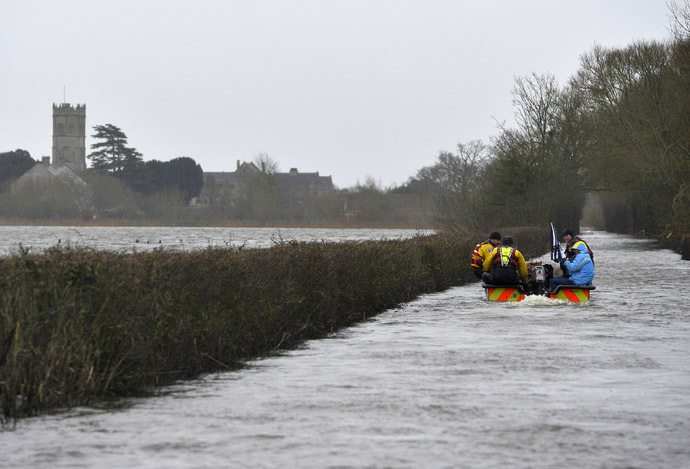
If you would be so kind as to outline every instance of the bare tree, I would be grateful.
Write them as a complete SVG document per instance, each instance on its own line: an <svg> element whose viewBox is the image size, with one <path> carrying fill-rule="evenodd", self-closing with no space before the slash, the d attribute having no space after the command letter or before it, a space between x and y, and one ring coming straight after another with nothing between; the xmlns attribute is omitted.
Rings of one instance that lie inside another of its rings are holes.
<svg viewBox="0 0 690 469"><path fill-rule="evenodd" d="M568 225L576 226L579 221L587 183L587 179L582 156L586 149L586 133L582 116L584 112L582 100L574 89L558 85L552 74L533 75L516 79L513 95L517 128L511 129L499 125L501 132L494 140L492 150L496 158L486 173L492 196L488 201L489 207L487 217L500 224L502 220L517 220L523 224L543 224L553 220L561 226Z"/></svg>
<svg viewBox="0 0 690 469"><path fill-rule="evenodd" d="M668 6L671 12L670 16L671 18L671 30L676 40L687 40L690 36L690 0L684 0L682 5L676 2L671 2Z"/></svg>
<svg viewBox="0 0 690 469"><path fill-rule="evenodd" d="M384 192L380 181L377 181L372 175L367 175L363 183L360 183L358 178L355 188L355 192L368 193L382 193Z"/></svg>
<svg viewBox="0 0 690 469"><path fill-rule="evenodd" d="M262 173L271 175L276 173L280 170L278 162L271 157L265 152L260 152L255 155L253 160L254 164L259 168Z"/></svg>
<svg viewBox="0 0 690 469"><path fill-rule="evenodd" d="M416 180L421 181L425 185L436 188L435 201L437 216L440 223L448 229L459 232L483 228L483 222L484 218L481 213L484 204L485 172L491 157L488 147L479 140L473 140L465 144L459 143L455 154L445 151L440 153L437 161L434 165L420 169L416 176Z"/></svg>

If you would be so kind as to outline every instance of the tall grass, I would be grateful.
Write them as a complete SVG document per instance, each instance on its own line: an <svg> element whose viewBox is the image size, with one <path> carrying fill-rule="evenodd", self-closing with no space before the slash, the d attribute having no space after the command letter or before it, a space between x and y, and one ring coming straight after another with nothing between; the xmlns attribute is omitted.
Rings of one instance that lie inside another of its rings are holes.
<svg viewBox="0 0 690 469"><path fill-rule="evenodd" d="M81 249L54 249L42 254L21 253L0 259L0 401L4 418L30 415L47 408L88 403L94 397L133 395L154 386L209 371L234 368L246 359L293 346L307 339L320 337L429 292L438 291L473 280L468 264L475 240L446 235L434 235L402 240L334 243L304 242L281 243L267 249L247 250L211 248L192 252L159 251L129 254ZM545 251L546 242L525 229L520 249L528 256Z"/></svg>

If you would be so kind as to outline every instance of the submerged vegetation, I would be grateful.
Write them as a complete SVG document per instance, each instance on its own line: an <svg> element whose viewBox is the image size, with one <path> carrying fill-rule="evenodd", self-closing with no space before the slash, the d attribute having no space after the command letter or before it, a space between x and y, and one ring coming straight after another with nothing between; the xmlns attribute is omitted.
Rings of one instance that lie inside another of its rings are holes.
<svg viewBox="0 0 690 469"><path fill-rule="evenodd" d="M293 346L305 340L323 336L429 292L434 292L474 280L466 264L477 239L434 235L402 240L330 243L310 242L281 242L265 250L209 249L192 252L170 252L122 253L56 248L42 255L23 253L0 259L0 399L4 418L32 415L42 409L87 403L95 397L132 395L161 384L215 370L232 369L246 359ZM516 229L512 232L527 258L546 251L548 243L541 230Z"/></svg>

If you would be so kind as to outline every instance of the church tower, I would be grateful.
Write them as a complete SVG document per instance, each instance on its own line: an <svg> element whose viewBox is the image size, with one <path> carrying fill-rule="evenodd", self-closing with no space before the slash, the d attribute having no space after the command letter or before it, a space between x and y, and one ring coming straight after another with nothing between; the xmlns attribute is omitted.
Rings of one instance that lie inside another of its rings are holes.
<svg viewBox="0 0 690 469"><path fill-rule="evenodd" d="M78 104L74 107L67 103L62 103L58 105L53 104L53 134L52 163L55 165L66 165L76 172L78 172L86 169L85 147L85 105Z"/></svg>

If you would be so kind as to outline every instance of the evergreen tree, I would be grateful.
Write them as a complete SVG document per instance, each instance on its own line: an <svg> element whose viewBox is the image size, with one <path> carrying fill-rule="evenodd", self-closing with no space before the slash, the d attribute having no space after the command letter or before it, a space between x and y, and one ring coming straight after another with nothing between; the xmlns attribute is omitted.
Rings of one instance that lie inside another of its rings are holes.
<svg viewBox="0 0 690 469"><path fill-rule="evenodd" d="M15 179L23 174L38 162L32 159L28 151L19 149L13 151L0 153L0 189L4 188L5 184L11 182Z"/></svg>
<svg viewBox="0 0 690 469"><path fill-rule="evenodd" d="M132 169L143 162L142 155L134 148L127 147L127 138L120 128L111 124L93 126L96 133L91 137L104 140L91 145L93 151L87 157L92 160L93 167L100 170L104 170L113 173L118 173L128 169Z"/></svg>
<svg viewBox="0 0 690 469"><path fill-rule="evenodd" d="M202 167L191 158L187 157L179 157L167 162L155 160L145 162L132 167L127 167L117 176L124 181L137 193L147 196L173 189L178 191L185 203L189 203L192 198L198 196L204 184Z"/></svg>
<svg viewBox="0 0 690 469"><path fill-rule="evenodd" d="M165 176L166 185L176 187L180 190L186 204L193 198L199 195L204 184L203 175L203 171L200 165L195 162L191 157L179 157L173 159L166 163L167 169Z"/></svg>

